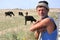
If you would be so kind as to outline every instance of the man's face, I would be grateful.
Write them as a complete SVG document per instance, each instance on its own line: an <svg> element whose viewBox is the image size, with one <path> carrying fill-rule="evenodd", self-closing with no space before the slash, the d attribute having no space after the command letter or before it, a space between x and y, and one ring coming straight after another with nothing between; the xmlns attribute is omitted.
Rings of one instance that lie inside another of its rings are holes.
<svg viewBox="0 0 60 40"><path fill-rule="evenodd" d="M48 14L48 10L44 7L38 7L36 10L39 16L42 18L46 17Z"/></svg>

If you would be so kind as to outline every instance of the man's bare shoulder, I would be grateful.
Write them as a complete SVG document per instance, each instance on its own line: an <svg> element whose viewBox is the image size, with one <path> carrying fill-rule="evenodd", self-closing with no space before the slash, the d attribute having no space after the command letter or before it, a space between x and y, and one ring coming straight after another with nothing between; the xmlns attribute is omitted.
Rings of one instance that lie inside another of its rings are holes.
<svg viewBox="0 0 60 40"><path fill-rule="evenodd" d="M50 22L52 20L50 18L46 18L41 21L42 22L46 23L44 22Z"/></svg>

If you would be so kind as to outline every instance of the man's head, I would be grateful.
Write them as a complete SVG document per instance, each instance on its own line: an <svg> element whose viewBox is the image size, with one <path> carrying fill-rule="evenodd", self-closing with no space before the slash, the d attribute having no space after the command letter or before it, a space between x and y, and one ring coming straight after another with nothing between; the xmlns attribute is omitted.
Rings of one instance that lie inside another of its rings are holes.
<svg viewBox="0 0 60 40"><path fill-rule="evenodd" d="M42 18L43 18L47 16L48 16L49 7L48 6L48 2L46 1L39 1L37 7L36 5L36 9L38 13L38 15Z"/></svg>

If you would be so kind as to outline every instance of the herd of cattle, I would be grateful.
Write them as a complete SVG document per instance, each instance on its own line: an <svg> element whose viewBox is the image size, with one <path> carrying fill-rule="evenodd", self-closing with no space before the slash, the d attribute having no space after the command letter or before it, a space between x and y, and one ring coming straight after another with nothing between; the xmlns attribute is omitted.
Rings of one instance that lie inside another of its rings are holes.
<svg viewBox="0 0 60 40"><path fill-rule="evenodd" d="M27 23L27 21L31 21L31 23L36 22L36 19L32 16L28 16L28 12L26 12L26 16L23 15L23 12L18 12L18 15L24 16L25 18L25 26ZM11 11L7 11L9 12L5 12L5 16L10 16L11 17L16 15Z"/></svg>
<svg viewBox="0 0 60 40"><path fill-rule="evenodd" d="M16 15L11 11L7 11L9 12L5 12L5 16L10 16L11 17ZM23 13L24 12L19 12L19 15L24 16Z"/></svg>

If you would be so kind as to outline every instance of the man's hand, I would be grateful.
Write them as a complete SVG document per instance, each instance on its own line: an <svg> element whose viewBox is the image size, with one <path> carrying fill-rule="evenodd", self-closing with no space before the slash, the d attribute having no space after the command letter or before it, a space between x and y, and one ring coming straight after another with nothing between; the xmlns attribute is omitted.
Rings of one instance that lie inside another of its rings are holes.
<svg viewBox="0 0 60 40"><path fill-rule="evenodd" d="M37 21L32 25L34 25L41 21L42 20L39 20Z"/></svg>
<svg viewBox="0 0 60 40"><path fill-rule="evenodd" d="M36 30L34 34L35 38L38 40L40 32L39 32Z"/></svg>

